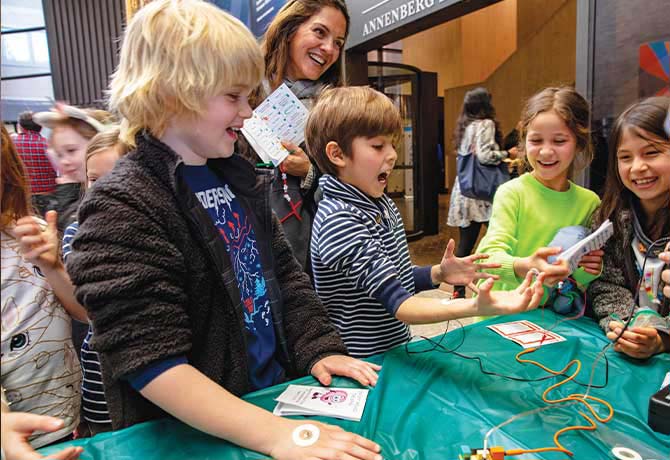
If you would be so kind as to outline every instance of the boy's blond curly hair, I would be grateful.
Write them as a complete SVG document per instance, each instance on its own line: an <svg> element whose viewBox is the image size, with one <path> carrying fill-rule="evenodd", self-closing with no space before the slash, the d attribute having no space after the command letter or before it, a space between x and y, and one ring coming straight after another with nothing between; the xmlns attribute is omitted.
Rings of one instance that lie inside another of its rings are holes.
<svg viewBox="0 0 670 460"><path fill-rule="evenodd" d="M162 135L173 117L200 116L206 109L209 99L221 95L235 87L252 88L258 86L263 74L263 57L259 46L254 37L240 21L215 6L199 0L156 0L146 5L133 16L126 29L120 54L119 65L110 82L109 107L121 117L121 141L134 147L136 134L144 129L158 137Z"/></svg>

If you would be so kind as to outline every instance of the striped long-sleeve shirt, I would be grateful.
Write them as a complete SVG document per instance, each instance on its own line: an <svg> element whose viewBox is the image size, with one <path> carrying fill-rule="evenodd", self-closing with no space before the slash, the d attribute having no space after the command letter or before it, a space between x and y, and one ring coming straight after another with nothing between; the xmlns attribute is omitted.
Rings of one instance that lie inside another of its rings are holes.
<svg viewBox="0 0 670 460"><path fill-rule="evenodd" d="M91 348L91 341L93 337L93 329L89 324L89 329L81 347L80 354L80 358L83 376L81 389L82 393L82 416L88 422L98 424L95 432L111 430L111 420L107 406L105 395L99 354ZM67 259L72 250L71 244L79 228L78 222L75 221L65 229L62 244L63 261L67 263Z"/></svg>
<svg viewBox="0 0 670 460"><path fill-rule="evenodd" d="M412 267L402 220L397 208L391 199L384 195L379 199L371 199L353 186L342 182L330 175L325 175L319 180L323 193L314 222L311 244L311 253L316 291L327 309L331 319L339 331L352 356L363 357L383 352L410 339L409 327L395 318L396 311L402 302L419 290L431 288L430 267L418 268Z"/></svg>

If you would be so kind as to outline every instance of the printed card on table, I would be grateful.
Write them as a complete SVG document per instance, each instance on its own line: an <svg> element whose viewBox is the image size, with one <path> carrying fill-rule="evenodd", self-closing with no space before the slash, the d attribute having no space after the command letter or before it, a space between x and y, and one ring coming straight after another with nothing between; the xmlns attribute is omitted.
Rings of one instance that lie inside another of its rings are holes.
<svg viewBox="0 0 670 460"><path fill-rule="evenodd" d="M529 321L523 320L492 325L487 327L507 339L515 342L525 348L537 347L549 344L561 342L567 339L553 332L544 329Z"/></svg>
<svg viewBox="0 0 670 460"><path fill-rule="evenodd" d="M369 390L363 389L318 387L299 385L289 385L283 393L275 399L279 403L273 413L277 415L320 415L356 421L360 421L364 410L367 397Z"/></svg>
<svg viewBox="0 0 670 460"><path fill-rule="evenodd" d="M281 144L281 140L287 140L297 145L301 144L304 140L304 130L308 114L307 109L285 84L282 84L254 110L251 118L245 120L242 131L248 141L264 162L271 163L277 166L290 154Z"/></svg>

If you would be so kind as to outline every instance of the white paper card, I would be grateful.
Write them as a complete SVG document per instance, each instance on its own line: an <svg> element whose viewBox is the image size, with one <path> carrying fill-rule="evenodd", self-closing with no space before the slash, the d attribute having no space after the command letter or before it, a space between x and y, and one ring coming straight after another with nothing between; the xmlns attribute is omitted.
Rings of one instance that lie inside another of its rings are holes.
<svg viewBox="0 0 670 460"><path fill-rule="evenodd" d="M565 341L566 339L558 334L544 329L529 321L524 320L519 321L490 325L487 327L500 335L520 345L524 348L538 347L554 343Z"/></svg>
<svg viewBox="0 0 670 460"><path fill-rule="evenodd" d="M613 233L613 225L608 219L596 230L569 248L560 253L557 257L558 260L567 260L570 273L572 273L578 268L578 264L584 254L602 248Z"/></svg>
<svg viewBox="0 0 670 460"><path fill-rule="evenodd" d="M289 385L284 392L275 399L279 403L274 411L275 415L320 415L357 421L361 420L369 390L365 389L339 388L316 387L301 385Z"/></svg>
<svg viewBox="0 0 670 460"><path fill-rule="evenodd" d="M308 114L308 110L285 84L282 84L254 110L251 118L245 120L242 131L248 141L264 162L271 163L277 166L284 160L289 153L281 144L281 140L287 140L297 145L304 143L304 130Z"/></svg>

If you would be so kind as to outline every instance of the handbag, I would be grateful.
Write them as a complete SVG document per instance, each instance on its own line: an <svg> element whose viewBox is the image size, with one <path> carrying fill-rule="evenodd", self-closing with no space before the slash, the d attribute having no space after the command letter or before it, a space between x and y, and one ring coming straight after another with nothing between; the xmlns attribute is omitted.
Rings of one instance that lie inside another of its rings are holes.
<svg viewBox="0 0 670 460"><path fill-rule="evenodd" d="M474 142L470 142L470 146L469 153L465 155L457 154L457 177L459 182L461 194L466 197L491 202L498 187L511 178L507 165L501 161L496 165L482 164L474 151Z"/></svg>

